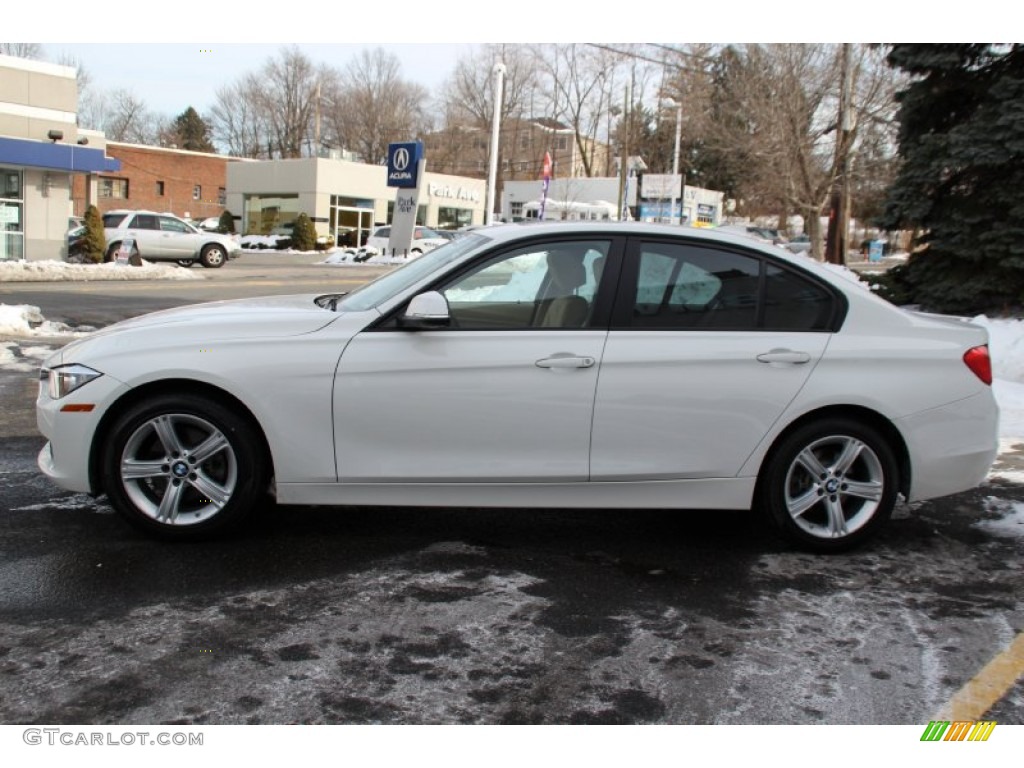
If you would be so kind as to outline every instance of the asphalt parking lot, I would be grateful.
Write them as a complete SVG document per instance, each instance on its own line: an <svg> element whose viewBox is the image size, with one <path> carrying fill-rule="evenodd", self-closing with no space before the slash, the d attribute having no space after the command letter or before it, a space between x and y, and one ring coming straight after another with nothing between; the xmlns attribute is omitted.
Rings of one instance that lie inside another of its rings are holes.
<svg viewBox="0 0 1024 768"><path fill-rule="evenodd" d="M0 370L0 720L7 724L455 723L816 724L925 724L938 716L1024 725L1024 685L1012 675L986 672L993 659L1012 657L1024 625L1020 506L1024 501L1024 446L1009 442L984 487L946 499L899 507L890 527L869 547L834 557L804 554L780 543L748 513L692 512L267 507L240 536L197 544L165 544L144 537L115 516L103 500L59 491L34 466L42 440L34 431L32 372ZM306 292L368 275L265 258L265 263L231 263L201 285L0 285L0 302L40 304L47 318L82 323L208 298L214 294ZM964 694L986 674L986 695Z"/></svg>

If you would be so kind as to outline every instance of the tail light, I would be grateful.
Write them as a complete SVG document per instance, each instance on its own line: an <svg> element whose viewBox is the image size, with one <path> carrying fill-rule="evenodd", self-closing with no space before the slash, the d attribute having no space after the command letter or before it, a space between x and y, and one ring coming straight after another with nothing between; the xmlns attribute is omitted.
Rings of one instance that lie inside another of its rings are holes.
<svg viewBox="0 0 1024 768"><path fill-rule="evenodd" d="M963 357L964 362L971 371L983 382L987 385L992 385L992 369L988 346L982 345L970 349L966 351Z"/></svg>

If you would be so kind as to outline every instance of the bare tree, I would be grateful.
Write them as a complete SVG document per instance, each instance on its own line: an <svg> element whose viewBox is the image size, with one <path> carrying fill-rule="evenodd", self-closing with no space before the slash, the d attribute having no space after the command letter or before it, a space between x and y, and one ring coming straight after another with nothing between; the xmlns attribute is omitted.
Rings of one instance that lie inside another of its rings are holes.
<svg viewBox="0 0 1024 768"><path fill-rule="evenodd" d="M512 117L520 118L527 112L531 97L537 90L537 69L534 53L528 46L515 44L494 44L486 46L459 60L453 74L446 84L442 101L447 137L444 142L452 149L452 157L457 159L464 141L472 142L475 148L489 144L490 129L494 112L494 66L500 62L505 65L502 101L498 114L502 124L507 124ZM497 186L501 187L505 173L503 151L506 141L499 143ZM513 142L517 141L514 135L508 138Z"/></svg>
<svg viewBox="0 0 1024 768"><path fill-rule="evenodd" d="M22 58L35 59L42 59L43 55L42 46L37 43L0 43L0 54Z"/></svg>
<svg viewBox="0 0 1024 768"><path fill-rule="evenodd" d="M294 46L281 51L279 58L269 60L262 70L258 91L250 93L266 119L273 156L284 158L297 158L302 156L304 144L309 149L315 115L317 85L321 78L321 69Z"/></svg>
<svg viewBox="0 0 1024 768"><path fill-rule="evenodd" d="M231 156L259 159L267 159L272 156L267 121L259 103L260 81L257 75L248 74L231 84L217 90L215 102L210 111L210 120L215 142Z"/></svg>
<svg viewBox="0 0 1024 768"><path fill-rule="evenodd" d="M325 125L332 143L355 152L367 163L380 164L386 162L388 144L420 137L431 124L427 110L428 94L425 88L403 78L399 59L381 48L361 52L340 74L326 79L322 94L325 111Z"/></svg>
<svg viewBox="0 0 1024 768"><path fill-rule="evenodd" d="M127 89L118 89L106 95L105 100L108 105L103 118L102 129L110 141L143 144L155 143L159 130L158 117L149 111L144 101Z"/></svg>
<svg viewBox="0 0 1024 768"><path fill-rule="evenodd" d="M624 58L605 49L573 43L534 49L539 66L547 75L552 116L568 125L573 131L575 144L585 176L590 177L605 170L594 166L598 134L611 105L614 70L622 64Z"/></svg>

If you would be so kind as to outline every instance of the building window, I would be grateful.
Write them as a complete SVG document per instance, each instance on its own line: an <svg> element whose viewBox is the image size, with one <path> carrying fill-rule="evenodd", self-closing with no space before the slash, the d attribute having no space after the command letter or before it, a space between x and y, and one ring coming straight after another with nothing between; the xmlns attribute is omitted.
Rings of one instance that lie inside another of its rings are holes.
<svg viewBox="0 0 1024 768"><path fill-rule="evenodd" d="M129 187L127 179L100 177L97 186L99 198L127 199Z"/></svg>
<svg viewBox="0 0 1024 768"><path fill-rule="evenodd" d="M519 219L523 217L523 210L524 202L510 202L510 214L514 221Z"/></svg>
<svg viewBox="0 0 1024 768"><path fill-rule="evenodd" d="M222 206L226 206L226 188L222 187L218 187L218 204Z"/></svg>
<svg viewBox="0 0 1024 768"><path fill-rule="evenodd" d="M21 171L7 168L0 168L0 261L22 260L24 256L23 206L23 180Z"/></svg>
<svg viewBox="0 0 1024 768"><path fill-rule="evenodd" d="M156 181L156 195L159 197L163 197L165 194L165 186L163 181Z"/></svg>
<svg viewBox="0 0 1024 768"><path fill-rule="evenodd" d="M438 207L438 228L452 230L472 224L472 214L474 212L470 209L450 207Z"/></svg>
<svg viewBox="0 0 1024 768"><path fill-rule="evenodd" d="M568 137L562 136L558 137L557 144L557 150L564 151L568 149Z"/></svg>
<svg viewBox="0 0 1024 768"><path fill-rule="evenodd" d="M274 228L282 228L284 224L294 221L300 211L298 194L288 195L247 195L244 200L243 207L243 234L250 235L269 235Z"/></svg>
<svg viewBox="0 0 1024 768"><path fill-rule="evenodd" d="M202 199L202 190L201 185L195 185L193 188L193 199L198 201Z"/></svg>
<svg viewBox="0 0 1024 768"><path fill-rule="evenodd" d="M520 149L528 149L529 145L529 136L524 134L520 137L520 141L519 143Z"/></svg>

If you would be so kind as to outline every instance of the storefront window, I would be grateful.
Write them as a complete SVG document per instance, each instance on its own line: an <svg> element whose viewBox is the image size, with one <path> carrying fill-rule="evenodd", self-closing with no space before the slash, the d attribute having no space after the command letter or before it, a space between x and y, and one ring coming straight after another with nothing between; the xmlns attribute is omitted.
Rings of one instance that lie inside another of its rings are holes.
<svg viewBox="0 0 1024 768"><path fill-rule="evenodd" d="M23 179L21 172L13 169L0 168L0 261L24 260L23 192L22 194Z"/></svg>
<svg viewBox="0 0 1024 768"><path fill-rule="evenodd" d="M298 194L290 195L247 195L244 200L243 221L243 235L268 235L275 229L293 221L300 212Z"/></svg>
<svg viewBox="0 0 1024 768"><path fill-rule="evenodd" d="M472 224L472 209L448 207L439 207L437 227L441 229L454 230Z"/></svg>

